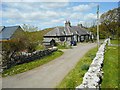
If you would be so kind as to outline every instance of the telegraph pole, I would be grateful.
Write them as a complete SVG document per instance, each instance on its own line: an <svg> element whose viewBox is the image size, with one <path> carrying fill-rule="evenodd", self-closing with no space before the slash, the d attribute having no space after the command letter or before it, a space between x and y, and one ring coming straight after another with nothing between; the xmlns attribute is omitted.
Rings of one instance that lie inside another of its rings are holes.
<svg viewBox="0 0 120 90"><path fill-rule="evenodd" d="M99 43L100 45L99 40L99 5L97 5L97 45L99 50Z"/></svg>

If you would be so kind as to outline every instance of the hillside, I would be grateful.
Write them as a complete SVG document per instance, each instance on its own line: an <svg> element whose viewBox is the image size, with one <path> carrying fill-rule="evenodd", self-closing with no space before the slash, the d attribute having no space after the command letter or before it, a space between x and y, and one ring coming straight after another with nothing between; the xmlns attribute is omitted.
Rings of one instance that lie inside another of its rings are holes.
<svg viewBox="0 0 120 90"><path fill-rule="evenodd" d="M30 32L26 32L26 35L28 35L29 39L35 42L40 42L41 43L43 39L43 36L48 32L54 29L52 28L47 28L45 29L44 29L40 31Z"/></svg>

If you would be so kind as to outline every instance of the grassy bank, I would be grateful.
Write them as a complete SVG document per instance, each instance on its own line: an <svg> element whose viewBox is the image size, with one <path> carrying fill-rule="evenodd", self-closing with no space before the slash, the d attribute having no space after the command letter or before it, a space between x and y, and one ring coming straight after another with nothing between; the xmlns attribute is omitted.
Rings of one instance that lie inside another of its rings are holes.
<svg viewBox="0 0 120 90"><path fill-rule="evenodd" d="M104 75L101 86L101 88L118 88L118 80L119 82L118 77L118 68L119 70L118 65L118 47L116 46L107 46L107 50L105 54L104 65L103 67ZM117 41L113 40L115 41L111 41L113 45L114 44L117 44Z"/></svg>
<svg viewBox="0 0 120 90"><path fill-rule="evenodd" d="M3 77L10 75L14 75L17 74L24 72L25 72L32 69L42 65L52 60L53 60L58 57L62 55L63 53L64 52L57 50L59 51L54 52L50 55L42 58L42 59L37 60L27 63L26 63L19 65L13 67L9 69L4 71L2 74Z"/></svg>
<svg viewBox="0 0 120 90"><path fill-rule="evenodd" d="M58 88L74 88L79 85L80 85L81 82L82 84L83 77L84 75L87 71L89 67L89 66L91 63L96 54L97 50L97 48L94 48L92 49L84 55L82 59L80 59L80 60L77 64L74 69L72 69L64 79L57 87Z"/></svg>

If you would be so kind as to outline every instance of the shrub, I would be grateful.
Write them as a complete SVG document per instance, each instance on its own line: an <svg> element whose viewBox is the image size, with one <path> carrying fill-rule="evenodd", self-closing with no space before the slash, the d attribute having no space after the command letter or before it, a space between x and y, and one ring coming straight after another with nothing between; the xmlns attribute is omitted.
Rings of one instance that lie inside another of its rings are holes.
<svg viewBox="0 0 120 90"><path fill-rule="evenodd" d="M92 54L87 56L91 58L92 61L96 55L94 54Z"/></svg>
<svg viewBox="0 0 120 90"><path fill-rule="evenodd" d="M2 60L3 64L2 66L4 67L4 64L11 62L10 59L11 61L11 59L14 55L16 53L27 50L28 52L32 52L35 51L35 48L37 45L38 44L29 39L29 37L26 37L28 36L24 33L20 33L20 34L16 36L16 37L11 39L11 40L4 42L2 42L2 58L3 56Z"/></svg>
<svg viewBox="0 0 120 90"><path fill-rule="evenodd" d="M87 64L85 64L81 66L82 71L83 70L87 70L86 71L89 69L89 65Z"/></svg>

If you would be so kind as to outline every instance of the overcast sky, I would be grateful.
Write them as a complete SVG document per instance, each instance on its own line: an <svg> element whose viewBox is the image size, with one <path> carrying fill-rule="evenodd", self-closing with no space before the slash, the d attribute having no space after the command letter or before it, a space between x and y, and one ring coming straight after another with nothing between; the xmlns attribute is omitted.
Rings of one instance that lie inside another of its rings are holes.
<svg viewBox="0 0 120 90"><path fill-rule="evenodd" d="M0 14L0 18L2 18L2 26L12 26L17 25L28 24L33 25L39 27L39 29L41 29L58 26L64 26L65 19L66 20L70 20L72 24L73 25L77 25L78 23L82 23L86 26L92 25L91 24L95 19L96 21L96 16L97 4L101 5L100 6L100 15L105 12L111 9L118 7L118 3L116 2L100 2L102 3L96 2L43 2L23 2L2 2L4 3L0 4L2 10L2 14Z"/></svg>

